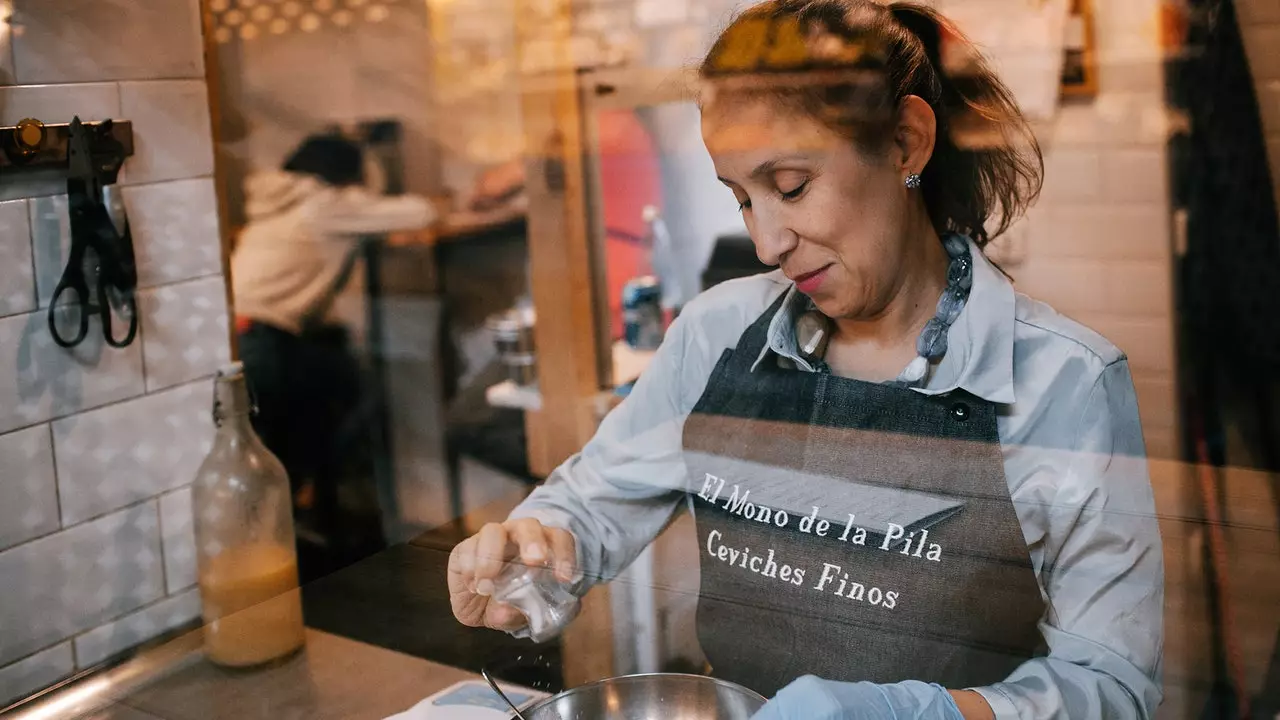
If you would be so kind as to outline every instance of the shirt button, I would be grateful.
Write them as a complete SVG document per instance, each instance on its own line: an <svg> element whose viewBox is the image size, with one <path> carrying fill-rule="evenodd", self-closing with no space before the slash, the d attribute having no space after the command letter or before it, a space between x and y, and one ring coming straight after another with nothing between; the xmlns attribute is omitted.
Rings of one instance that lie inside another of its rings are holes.
<svg viewBox="0 0 1280 720"><path fill-rule="evenodd" d="M953 419L957 421L963 422L968 420L970 415L970 409L968 405L961 402L953 405L950 410L950 413Z"/></svg>

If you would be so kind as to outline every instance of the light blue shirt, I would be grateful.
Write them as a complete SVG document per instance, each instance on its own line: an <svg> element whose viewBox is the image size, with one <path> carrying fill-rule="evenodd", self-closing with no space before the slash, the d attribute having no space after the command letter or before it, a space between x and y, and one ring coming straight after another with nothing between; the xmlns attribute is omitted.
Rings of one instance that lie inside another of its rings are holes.
<svg viewBox="0 0 1280 720"><path fill-rule="evenodd" d="M1051 652L1025 663L1003 682L978 689L1000 718L1150 718L1160 702L1163 636L1163 557L1133 383L1125 356L1104 338L1016 291L1004 275L972 246L975 262L972 296L948 335L949 349L917 392L936 395L960 388L999 405L998 425L1008 486L1047 607L1040 626ZM617 575L661 532L690 490L682 452L683 423L702 393L719 358L782 292L790 296L769 327L768 344L755 363L778 362L813 372L798 353L792 317L808 301L778 272L723 283L700 295L686 307L629 397L606 418L583 451L568 460L512 514L569 530L577 538L580 567L586 578L608 580Z"/></svg>

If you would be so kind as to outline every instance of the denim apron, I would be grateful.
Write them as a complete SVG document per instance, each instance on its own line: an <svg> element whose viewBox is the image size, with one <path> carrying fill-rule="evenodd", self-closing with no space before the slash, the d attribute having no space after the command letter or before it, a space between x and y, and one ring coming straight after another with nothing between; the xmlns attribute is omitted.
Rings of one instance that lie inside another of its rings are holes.
<svg viewBox="0 0 1280 720"><path fill-rule="evenodd" d="M887 682L916 679L960 689L1003 681L1022 661L1045 652L1038 622L1046 609L1005 479L994 405L962 391L930 397L910 389L782 368L769 358L751 370L765 344L771 319L782 307L784 295L745 331L736 348L724 352L684 428L684 445L700 554L701 580L697 617L698 636L714 674L768 695L805 673L833 680Z"/></svg>

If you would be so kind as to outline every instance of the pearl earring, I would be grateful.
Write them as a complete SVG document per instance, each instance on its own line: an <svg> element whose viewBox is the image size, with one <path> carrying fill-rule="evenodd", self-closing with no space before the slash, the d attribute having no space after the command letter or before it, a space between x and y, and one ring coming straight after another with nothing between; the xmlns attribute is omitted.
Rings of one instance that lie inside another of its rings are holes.
<svg viewBox="0 0 1280 720"><path fill-rule="evenodd" d="M920 174L914 173L907 176L905 180L905 186L909 189L913 190L921 188L922 183L922 178Z"/></svg>

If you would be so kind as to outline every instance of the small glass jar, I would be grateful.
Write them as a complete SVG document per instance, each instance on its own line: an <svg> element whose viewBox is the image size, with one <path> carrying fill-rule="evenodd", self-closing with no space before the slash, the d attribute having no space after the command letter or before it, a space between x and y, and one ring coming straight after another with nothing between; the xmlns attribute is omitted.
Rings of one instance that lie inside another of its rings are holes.
<svg viewBox="0 0 1280 720"><path fill-rule="evenodd" d="M303 646L305 638L300 595L289 480L282 464L263 444L251 425L252 406L242 365L237 362L217 372L213 412L217 429L211 450L200 467L193 485L193 506L200 593L203 605L205 656L217 665L252 668L289 655Z"/></svg>
<svg viewBox="0 0 1280 720"><path fill-rule="evenodd" d="M539 643L549 640L557 635L575 618L580 606L579 598L564 584L557 579L550 565L527 565L515 561L508 564L495 580L492 598L497 601L514 607L524 615L528 622L527 627L517 634Z"/></svg>

